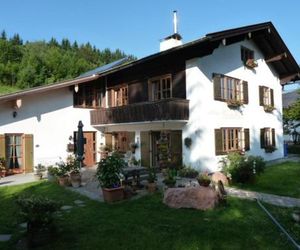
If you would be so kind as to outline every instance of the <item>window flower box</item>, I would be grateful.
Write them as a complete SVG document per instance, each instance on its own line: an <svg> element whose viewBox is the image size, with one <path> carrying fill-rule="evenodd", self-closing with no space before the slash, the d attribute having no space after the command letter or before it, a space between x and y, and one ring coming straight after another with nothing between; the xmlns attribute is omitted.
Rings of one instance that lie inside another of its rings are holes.
<svg viewBox="0 0 300 250"><path fill-rule="evenodd" d="M232 107L233 108L238 107L244 104L243 103L241 100L236 100L230 99L232 100L227 100L227 103L228 107Z"/></svg>
<svg viewBox="0 0 300 250"><path fill-rule="evenodd" d="M267 153L271 153L275 151L276 149L276 147L271 145L265 147L265 152Z"/></svg>
<svg viewBox="0 0 300 250"><path fill-rule="evenodd" d="M257 60L256 62L254 59L248 59L245 64L246 66L250 68L254 68L258 66Z"/></svg>
<svg viewBox="0 0 300 250"><path fill-rule="evenodd" d="M269 105L264 105L264 111L267 112L272 112L275 108L273 106Z"/></svg>

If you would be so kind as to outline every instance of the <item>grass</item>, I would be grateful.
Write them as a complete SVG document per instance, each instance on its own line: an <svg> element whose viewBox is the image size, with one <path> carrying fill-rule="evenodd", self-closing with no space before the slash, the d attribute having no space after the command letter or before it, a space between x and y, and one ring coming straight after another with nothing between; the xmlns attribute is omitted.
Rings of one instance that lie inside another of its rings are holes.
<svg viewBox="0 0 300 250"><path fill-rule="evenodd" d="M266 167L265 172L258 176L254 184L242 184L236 185L236 187L249 190L267 193L298 198L300 198L300 163L292 162L286 162Z"/></svg>
<svg viewBox="0 0 300 250"><path fill-rule="evenodd" d="M13 86L9 86L0 84L0 95L2 95L16 92L22 90L18 88L19 87Z"/></svg>
<svg viewBox="0 0 300 250"><path fill-rule="evenodd" d="M14 196L26 193L45 196L61 201L66 205L72 205L74 200L79 199L86 201L86 207L75 207L68 213L64 213L63 217L57 222L59 233L49 244L41 249L131 249L196 249L293 249L291 244L287 240L278 230L255 202L229 198L226 205L220 206L216 209L204 212L190 209L171 209L163 204L161 194L149 195L139 199L111 205L90 200L54 184L45 182L37 182L29 184L0 188L0 233L13 233L14 237L9 243L0 243L0 249L14 249L14 245L22 235L16 231L17 225L22 222L17 216L18 210L15 204Z"/></svg>

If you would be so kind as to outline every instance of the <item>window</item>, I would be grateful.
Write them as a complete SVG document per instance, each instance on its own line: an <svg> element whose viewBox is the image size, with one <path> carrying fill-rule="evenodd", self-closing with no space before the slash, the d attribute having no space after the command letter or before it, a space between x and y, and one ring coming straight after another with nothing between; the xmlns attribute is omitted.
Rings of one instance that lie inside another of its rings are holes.
<svg viewBox="0 0 300 250"><path fill-rule="evenodd" d="M77 93L75 91L73 92L74 100L74 106L82 108L92 108L101 107L102 99L104 95L104 91L102 87L100 86L89 85L85 85L83 86L79 86L79 89Z"/></svg>
<svg viewBox="0 0 300 250"><path fill-rule="evenodd" d="M259 90L260 106L264 106L266 112L267 111L272 111L274 108L274 93L273 89L272 89L268 87L263 86L259 86Z"/></svg>
<svg viewBox="0 0 300 250"><path fill-rule="evenodd" d="M260 135L261 143L261 148L269 149L274 151L275 149L276 144L275 137L275 129L273 128L262 128L261 131Z"/></svg>
<svg viewBox="0 0 300 250"><path fill-rule="evenodd" d="M114 107L126 105L128 104L128 87L127 85L125 86L119 86L112 89L108 90L108 103L109 107Z"/></svg>
<svg viewBox="0 0 300 250"><path fill-rule="evenodd" d="M235 151L241 152L246 151L250 149L249 136L249 129L237 128L223 128L219 129L215 129L215 137L216 155L226 154L229 152L237 152Z"/></svg>
<svg viewBox="0 0 300 250"><path fill-rule="evenodd" d="M153 101L165 99L170 98L172 98L172 86L171 75L165 75L167 76L156 77L158 78L153 78L149 80L149 100Z"/></svg>
<svg viewBox="0 0 300 250"><path fill-rule="evenodd" d="M241 47L241 59L245 65L247 61L249 59L254 59L254 51L242 46Z"/></svg>
<svg viewBox="0 0 300 250"><path fill-rule="evenodd" d="M214 99L217 100L224 101L230 103L243 104L247 104L248 102L248 83L239 79L234 78L219 74L215 74L213 75L214 87Z"/></svg>
<svg viewBox="0 0 300 250"><path fill-rule="evenodd" d="M6 156L7 162L6 162L8 170L9 169L22 169L23 157L22 137L22 135L20 134L7 134L5 137L6 152Z"/></svg>

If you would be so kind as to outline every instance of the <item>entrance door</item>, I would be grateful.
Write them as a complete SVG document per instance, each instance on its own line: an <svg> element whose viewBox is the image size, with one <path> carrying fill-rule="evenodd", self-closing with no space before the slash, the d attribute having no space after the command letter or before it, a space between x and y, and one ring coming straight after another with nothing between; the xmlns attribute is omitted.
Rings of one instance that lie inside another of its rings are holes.
<svg viewBox="0 0 300 250"><path fill-rule="evenodd" d="M85 167L86 166L89 167L95 165L96 161L96 156L97 152L96 147L96 132L83 131L84 138L86 139L86 142L84 146L84 154L85 158L83 162ZM76 146L77 140L77 132L74 132L74 143Z"/></svg>
<svg viewBox="0 0 300 250"><path fill-rule="evenodd" d="M84 164L87 166L93 166L96 162L96 132L84 132L84 137L86 140L86 144L84 145L85 157Z"/></svg>
<svg viewBox="0 0 300 250"><path fill-rule="evenodd" d="M159 165L159 161L158 146L158 142L160 138L160 131L152 131L151 134L151 166L154 167L158 167Z"/></svg>

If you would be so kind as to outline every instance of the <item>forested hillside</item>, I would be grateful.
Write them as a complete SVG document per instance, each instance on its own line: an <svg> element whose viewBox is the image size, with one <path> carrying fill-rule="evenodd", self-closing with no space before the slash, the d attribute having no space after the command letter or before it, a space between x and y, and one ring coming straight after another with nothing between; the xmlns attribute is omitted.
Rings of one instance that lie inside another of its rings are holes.
<svg viewBox="0 0 300 250"><path fill-rule="evenodd" d="M48 41L23 42L21 37L17 34L9 39L4 30L0 36L0 92L10 92L18 89L22 89L51 83L75 77L84 72L113 61L128 56L118 49L114 51L108 49L100 50L88 43L84 44L71 43L68 39L63 39L60 43L54 38ZM134 59L133 55L128 57Z"/></svg>

